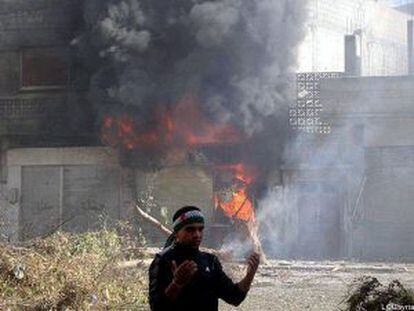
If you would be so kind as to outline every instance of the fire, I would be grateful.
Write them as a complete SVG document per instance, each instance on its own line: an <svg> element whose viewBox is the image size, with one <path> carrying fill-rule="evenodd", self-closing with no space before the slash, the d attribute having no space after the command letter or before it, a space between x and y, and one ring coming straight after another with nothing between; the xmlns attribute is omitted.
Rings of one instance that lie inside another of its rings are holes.
<svg viewBox="0 0 414 311"><path fill-rule="evenodd" d="M240 164L223 166L216 168L225 175L226 173L234 176L229 184L231 190L230 195L225 196L230 192L223 189L216 192L214 198L216 205L222 209L230 217L243 221L246 226L248 234L248 238L252 241L255 251L259 253L262 261L266 262L266 257L263 251L261 243L258 234L258 224L256 220L255 210L252 199L249 195L249 187L254 181L254 175L251 170L248 170L245 164L239 163ZM227 182L221 180L222 184L217 186L221 187ZM227 179L224 176L223 179Z"/></svg>
<svg viewBox="0 0 414 311"><path fill-rule="evenodd" d="M175 128L178 134L189 148L202 145L219 144L232 144L235 142L240 141L242 136L237 129L229 125L221 125L214 124L203 115L195 98L191 96L189 96L180 101L174 112Z"/></svg>
<svg viewBox="0 0 414 311"><path fill-rule="evenodd" d="M127 150L160 150L165 151L169 149L189 149L209 145L231 145L242 142L243 136L236 127L225 124L215 124L202 113L199 102L194 96L186 96L171 110L158 115L153 126L140 131L134 119L125 113L119 117L111 116L106 116L103 121L102 128L102 139L104 143L114 147L121 147ZM249 196L248 189L253 182L253 178L244 165L240 164L215 167L214 169L232 175L231 180L224 188L217 191L214 196L215 203L230 217L237 218L244 221L255 221L255 216L253 202Z"/></svg>
<svg viewBox="0 0 414 311"><path fill-rule="evenodd" d="M240 163L235 165L226 166L218 168L219 170L228 172L234 176L233 180L231 183L230 188L216 192L215 197L215 203L230 217L239 219L245 221L255 221L255 215L253 202L248 193L248 189L253 181L252 175L248 173L244 165Z"/></svg>
<svg viewBox="0 0 414 311"><path fill-rule="evenodd" d="M113 146L121 146L129 150L135 149L182 148L192 148L204 145L215 144L232 144L241 140L242 136L235 127L227 125L218 125L214 124L204 116L199 108L199 102L192 96L187 96L176 105L174 109L159 115L154 127L142 132L137 130L137 125L133 119L127 114L121 115L120 117L106 116L103 121L102 132L102 139L104 143Z"/></svg>

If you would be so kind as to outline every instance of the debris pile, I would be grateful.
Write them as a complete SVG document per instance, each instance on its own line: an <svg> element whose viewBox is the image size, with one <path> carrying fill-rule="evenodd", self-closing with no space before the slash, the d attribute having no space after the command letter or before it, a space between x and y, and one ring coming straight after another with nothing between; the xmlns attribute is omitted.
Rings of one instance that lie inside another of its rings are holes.
<svg viewBox="0 0 414 311"><path fill-rule="evenodd" d="M356 281L351 285L349 295L346 301L347 307L346 311L367 311L390 310L412 310L410 308L414 308L414 292L411 290L406 288L397 280L392 281L388 286L385 286L379 282L377 278L368 276L364 276L364 277L356 279Z"/></svg>

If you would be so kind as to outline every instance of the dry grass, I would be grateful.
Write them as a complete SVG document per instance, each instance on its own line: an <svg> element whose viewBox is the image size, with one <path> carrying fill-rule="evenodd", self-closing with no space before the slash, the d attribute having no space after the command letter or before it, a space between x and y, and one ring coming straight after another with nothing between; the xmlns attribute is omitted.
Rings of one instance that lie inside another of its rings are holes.
<svg viewBox="0 0 414 311"><path fill-rule="evenodd" d="M57 233L45 239L34 240L23 248L0 243L0 310L65 310L136 310L146 304L146 272L144 268L138 266L126 269L119 268L117 263L124 260L141 258L142 254L139 250L137 242L127 236L120 236L116 230L102 230L98 232L75 235L64 233Z"/></svg>

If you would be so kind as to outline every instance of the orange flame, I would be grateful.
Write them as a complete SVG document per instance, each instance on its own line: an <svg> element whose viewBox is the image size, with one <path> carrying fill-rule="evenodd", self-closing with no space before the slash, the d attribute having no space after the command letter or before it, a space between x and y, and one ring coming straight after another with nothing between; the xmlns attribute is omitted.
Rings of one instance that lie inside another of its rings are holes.
<svg viewBox="0 0 414 311"><path fill-rule="evenodd" d="M249 185L253 182L253 177L247 173L245 166L240 163L235 165L227 166L219 168L220 169L228 170L232 172L237 182L237 188L232 192L231 199L226 201L221 199L220 195L216 193L214 198L217 206L219 206L228 216L239 219L245 221L255 221L255 213L253 203L251 199L248 194L248 189Z"/></svg>
<svg viewBox="0 0 414 311"><path fill-rule="evenodd" d="M103 121L102 132L102 139L104 143L113 146L122 146L128 150L141 148L144 149L150 149L176 147L190 148L210 144L231 144L240 141L242 136L236 128L228 125L215 125L203 115L199 108L197 100L192 96L187 96L177 104L174 110L160 115L155 127L144 132L137 131L135 122L131 117L125 114L117 118L112 116L106 116Z"/></svg>
<svg viewBox="0 0 414 311"><path fill-rule="evenodd" d="M103 119L102 130L102 139L104 143L114 147L121 146L127 150L150 149L155 150L173 148L194 148L199 146L224 144L229 145L241 142L243 137L239 131L231 125L215 124L206 118L201 111L199 103L194 96L187 96L180 101L173 110L159 115L155 126L145 131L138 131L136 121L125 113L119 117L107 116ZM244 221L255 221L255 215L253 203L248 193L248 187L253 181L252 174L248 173L245 166L241 164L215 167L219 170L230 171L234 176L235 184L231 191L230 200L224 200L217 192L214 196L215 203L230 217L237 218Z"/></svg>

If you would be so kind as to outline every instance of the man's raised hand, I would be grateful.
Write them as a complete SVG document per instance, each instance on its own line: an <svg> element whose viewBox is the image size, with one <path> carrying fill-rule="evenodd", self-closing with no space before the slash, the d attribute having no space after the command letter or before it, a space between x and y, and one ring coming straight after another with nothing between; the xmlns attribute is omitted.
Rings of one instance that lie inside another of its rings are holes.
<svg viewBox="0 0 414 311"><path fill-rule="evenodd" d="M260 262L260 255L254 252L248 257L247 262L247 271L245 276L238 284L239 287L242 292L247 293L249 290L252 283Z"/></svg>
<svg viewBox="0 0 414 311"><path fill-rule="evenodd" d="M172 271L173 275L173 280L176 285L180 286L184 286L188 284L190 282L197 271L198 270L197 265L194 261L185 260L185 261L178 266L177 265L175 261L172 261L171 266Z"/></svg>
<svg viewBox="0 0 414 311"><path fill-rule="evenodd" d="M254 276L257 270L260 263L260 256L258 253L254 252L248 257L247 262L247 274L250 275Z"/></svg>

